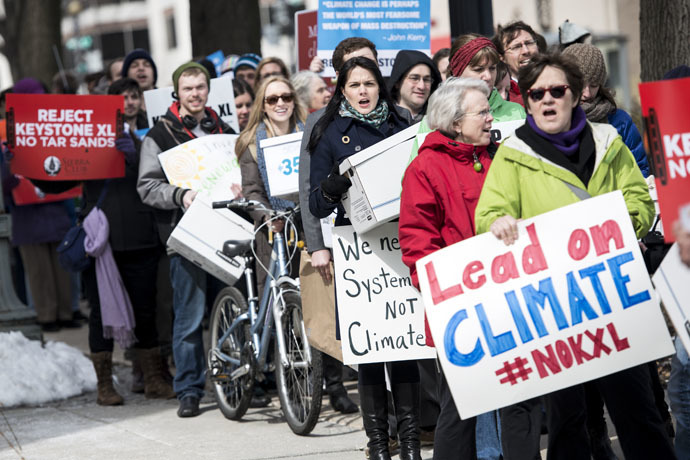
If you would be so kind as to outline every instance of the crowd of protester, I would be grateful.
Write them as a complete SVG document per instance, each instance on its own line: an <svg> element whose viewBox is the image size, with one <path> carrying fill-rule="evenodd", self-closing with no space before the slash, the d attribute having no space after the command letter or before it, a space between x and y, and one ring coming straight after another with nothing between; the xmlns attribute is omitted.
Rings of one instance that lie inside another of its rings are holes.
<svg viewBox="0 0 690 460"><path fill-rule="evenodd" d="M169 183L157 158L160 153L195 138L222 133L239 134L235 151L242 174L241 195L279 210L301 205L304 236L313 267L330 284L332 254L323 241L320 219L337 210L336 226L349 225L341 200L352 183L337 171L342 160L412 125L427 134L422 144L415 143L402 184L399 236L403 262L409 267L413 284L419 288L415 264L422 256L487 231L506 244L515 243L518 221L594 196L621 189L638 239L644 237L654 221L654 208L645 179L651 173L642 139L630 115L618 107L608 83L604 57L575 24L564 23L560 45L548 50L544 38L521 20L498 28L494 38L464 34L432 57L414 50L399 51L389 78L381 76L375 44L361 37L346 38L334 50L335 87L318 75L324 64L316 58L307 69L292 75L282 59L248 54L227 59L221 73L231 71L239 133L235 133L207 104L210 82L217 74L207 59L182 63L171 76L176 100L141 140L134 132L147 127L143 92L155 88L159 77L150 53L140 48L108 64L104 71L85 80L89 93L123 95L126 129L115 145L125 158L126 174L123 178L85 182L80 214L96 241L106 224L110 231L89 254L100 261L76 276L63 270L56 261L56 246L76 219L71 201L17 206L10 196L19 179L10 172L12 153L5 148L1 174L5 202L11 214L16 279L25 300L35 308L40 326L47 332L82 326L74 291L82 288L89 305L89 348L98 379L98 405L124 404L112 383L112 355L114 340L132 349L134 390L152 398L178 398L180 417L196 417L207 380L202 328L215 282L198 266L166 248L166 240L198 193ZM548 432L548 459L615 459L602 409L605 403L626 459L690 458L690 419L687 354L680 345L673 363L670 400L677 421L675 434L654 363L646 364L462 421L444 374L434 359L362 364L357 370L359 409L343 386L343 364L327 355L324 360L325 387L333 409L345 413L361 411L370 460L389 460L394 445L403 460L420 460L420 446L434 444L434 459L540 459L540 436ZM298 195L278 198L268 194L266 163L260 140L302 131ZM105 265L119 272L125 302L131 305L136 327L112 318L120 307ZM255 243L258 260L267 266L271 250L268 232L282 230L282 221L258 232ZM491 140L491 123L524 120L524 124L498 145ZM51 93L76 93L77 81L70 73L60 73L51 82ZM31 77L18 81L10 91L25 94L48 93L46 86ZM690 233L675 225L683 261L690 264ZM36 182L45 193L58 193L76 186L75 182ZM268 404L268 397L259 391L251 401L254 408ZM668 78L688 77L690 69L681 65ZM257 228L264 222L265 213L250 214ZM259 293L267 275L257 269ZM434 346L427 324L427 345Z"/></svg>

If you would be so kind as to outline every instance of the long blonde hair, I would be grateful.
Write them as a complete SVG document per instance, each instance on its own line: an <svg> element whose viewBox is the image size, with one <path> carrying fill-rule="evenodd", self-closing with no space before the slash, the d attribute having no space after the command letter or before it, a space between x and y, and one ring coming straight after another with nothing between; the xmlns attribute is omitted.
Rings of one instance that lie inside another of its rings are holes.
<svg viewBox="0 0 690 460"><path fill-rule="evenodd" d="M298 99L294 88L288 79L281 76L271 76L262 82L257 89L255 98L248 119L247 125L240 135L236 143L235 150L238 159L250 145L255 143L256 132L260 123L263 121L266 127L268 137L276 136L272 128L272 124L268 118L264 109L264 100L267 88L271 83L280 82L288 86L293 96L294 107L292 115L290 119L290 131L293 131L299 122L305 123L306 115L306 110L302 105Z"/></svg>

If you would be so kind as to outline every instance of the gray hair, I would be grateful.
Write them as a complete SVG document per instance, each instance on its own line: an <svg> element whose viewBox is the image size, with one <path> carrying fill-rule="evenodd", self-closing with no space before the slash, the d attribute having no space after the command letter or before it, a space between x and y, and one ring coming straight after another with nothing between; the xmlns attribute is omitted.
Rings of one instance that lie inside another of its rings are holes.
<svg viewBox="0 0 690 460"><path fill-rule="evenodd" d="M445 80L429 98L427 112L427 124L431 130L438 130L448 134L457 135L452 125L465 114L464 100L469 91L478 91L484 94L488 98L490 94L489 88L485 82L481 80L472 78L450 77Z"/></svg>
<svg viewBox="0 0 690 460"><path fill-rule="evenodd" d="M311 83L313 79L320 79L320 75L308 70L304 70L294 74L290 79L296 93L296 95L303 107L310 108L311 96Z"/></svg>

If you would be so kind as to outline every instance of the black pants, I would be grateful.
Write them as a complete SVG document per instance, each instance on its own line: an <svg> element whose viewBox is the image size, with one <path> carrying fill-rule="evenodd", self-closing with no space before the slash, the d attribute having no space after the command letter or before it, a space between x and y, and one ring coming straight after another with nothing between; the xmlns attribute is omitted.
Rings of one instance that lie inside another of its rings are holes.
<svg viewBox="0 0 690 460"><path fill-rule="evenodd" d="M421 408L420 417L420 427L428 431L433 431L439 417L440 411L439 391L440 385L439 379L441 378L438 369L436 359L423 359L417 361L420 377Z"/></svg>
<svg viewBox="0 0 690 460"><path fill-rule="evenodd" d="M412 360L410 361L398 361L387 363L376 363L360 364L358 367L358 380L360 384L368 385L385 384L385 377L384 366L388 367L389 376L391 384L402 383L419 383L420 379L416 361Z"/></svg>
<svg viewBox="0 0 690 460"><path fill-rule="evenodd" d="M135 320L135 334L137 341L133 347L144 349L156 347L158 343L156 324L156 290L157 270L160 254L160 248L151 248L128 251L113 251L113 255L120 274L131 301ZM104 339L97 281L94 261L83 273L83 280L90 305L89 330L89 343L90 351L94 353L113 350L113 339Z"/></svg>
<svg viewBox="0 0 690 460"><path fill-rule="evenodd" d="M437 376L440 411L436 425L433 460L473 460L477 457L475 432L476 424L476 417L461 420L444 374L442 372Z"/></svg>
<svg viewBox="0 0 690 460"><path fill-rule="evenodd" d="M534 398L500 409L501 439L504 460L540 460L539 446L541 433L541 425L543 416L542 409L542 403L540 398Z"/></svg>
<svg viewBox="0 0 690 460"><path fill-rule="evenodd" d="M344 389L342 376L343 372L343 364L336 359L325 353L322 354L323 364L323 372L325 383L325 391L329 395L338 390Z"/></svg>

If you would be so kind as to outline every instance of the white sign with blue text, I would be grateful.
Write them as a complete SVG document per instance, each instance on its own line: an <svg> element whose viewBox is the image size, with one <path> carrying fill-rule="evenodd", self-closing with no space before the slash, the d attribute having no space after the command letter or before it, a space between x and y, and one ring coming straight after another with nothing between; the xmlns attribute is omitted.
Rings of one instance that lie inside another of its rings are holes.
<svg viewBox="0 0 690 460"><path fill-rule="evenodd" d="M397 223L387 223L361 235L357 234L352 226L334 227L332 232L336 295L344 364L355 364L435 358L435 348L425 346L424 311L419 291L413 287L408 268L403 263L399 244Z"/></svg>
<svg viewBox="0 0 690 460"><path fill-rule="evenodd" d="M419 260L417 270L427 316L442 367L460 415L463 419L613 373L672 354L674 349L639 248L622 193L617 191L573 204L519 223L519 239L509 247L488 233L454 244Z"/></svg>
<svg viewBox="0 0 690 460"><path fill-rule="evenodd" d="M379 67L384 76L389 76L398 51L403 50L418 50L430 55L430 0L347 0L343 1L319 0L318 13L318 46L317 55L324 64L323 76L336 76L332 64L332 54L339 42L346 38L355 36L369 39L376 47Z"/></svg>
<svg viewBox="0 0 690 460"><path fill-rule="evenodd" d="M299 161L301 141L303 132L299 132L265 139L260 141L260 147L262 148L266 166L268 181L267 193L271 196L280 197L296 193L298 193L299 189L298 176L299 178Z"/></svg>

